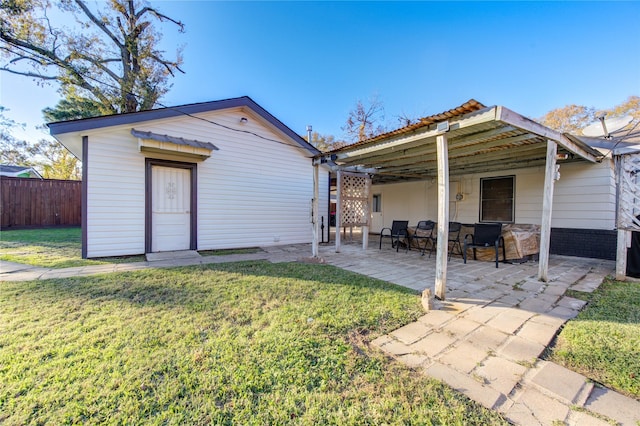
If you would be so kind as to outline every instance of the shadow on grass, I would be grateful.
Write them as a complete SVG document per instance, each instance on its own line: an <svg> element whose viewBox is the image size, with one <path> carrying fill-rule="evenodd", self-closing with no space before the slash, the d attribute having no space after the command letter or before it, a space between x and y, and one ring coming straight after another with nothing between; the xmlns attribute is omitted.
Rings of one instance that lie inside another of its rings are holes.
<svg viewBox="0 0 640 426"><path fill-rule="evenodd" d="M298 263L284 263L274 264L264 261L247 261L172 268L152 269L130 272L113 273L84 277L75 277L6 284L4 289L16 294L38 298L47 297L53 301L68 298L90 299L103 301L118 300L138 305L175 307L180 306L198 310L211 308L219 298L236 294L250 298L252 293L268 292L270 297L292 298L298 291L302 297L309 297L323 288L339 286L342 297L359 292L378 292L417 295L417 291L343 270L330 265L314 265Z"/></svg>

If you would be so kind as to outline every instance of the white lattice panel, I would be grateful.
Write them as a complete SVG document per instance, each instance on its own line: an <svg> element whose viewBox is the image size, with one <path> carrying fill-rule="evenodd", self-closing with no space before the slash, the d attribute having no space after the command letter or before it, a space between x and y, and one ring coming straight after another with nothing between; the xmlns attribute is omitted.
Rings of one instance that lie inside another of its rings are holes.
<svg viewBox="0 0 640 426"><path fill-rule="evenodd" d="M640 221L637 216L640 215L640 176L640 154L626 154L620 157L618 199L618 228L627 230L640 231Z"/></svg>
<svg viewBox="0 0 640 426"><path fill-rule="evenodd" d="M340 218L341 226L370 226L370 210L369 199L371 180L367 174L360 174L344 172L340 174L340 182L339 180L341 203Z"/></svg>

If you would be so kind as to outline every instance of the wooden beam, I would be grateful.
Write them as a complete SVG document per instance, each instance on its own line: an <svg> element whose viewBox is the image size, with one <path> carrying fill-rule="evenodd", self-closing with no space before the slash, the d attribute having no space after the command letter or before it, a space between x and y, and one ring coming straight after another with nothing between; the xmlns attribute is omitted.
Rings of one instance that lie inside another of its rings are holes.
<svg viewBox="0 0 640 426"><path fill-rule="evenodd" d="M381 176L400 177L412 179L420 179L425 177L425 174L414 173L410 173L388 172L379 172L375 174L377 175L375 176Z"/></svg>
<svg viewBox="0 0 640 426"><path fill-rule="evenodd" d="M515 160L504 162L480 163L468 165L461 165L459 166L455 164L451 166L451 174L459 175L462 174L471 174L495 172L502 170L504 171L524 168L539 167L545 167L545 159L532 159L530 160L523 160L521 161Z"/></svg>
<svg viewBox="0 0 640 426"><path fill-rule="evenodd" d="M329 170L333 172L341 171L345 172L374 174L378 171L374 168L369 168L358 165L354 166L344 165L334 165L332 166L328 166Z"/></svg>
<svg viewBox="0 0 640 426"><path fill-rule="evenodd" d="M441 134L436 137L438 164L438 211L437 220L438 224L437 237L436 263L435 286L435 296L441 300L445 300L447 271L447 264L449 207L449 180L447 134Z"/></svg>
<svg viewBox="0 0 640 426"><path fill-rule="evenodd" d="M340 254L341 246L341 213L342 203L341 196L342 198L341 189L342 171L338 170L337 172L336 187L336 215L335 219L336 223L335 230L336 228L335 237L335 252Z"/></svg>
<svg viewBox="0 0 640 426"><path fill-rule="evenodd" d="M550 139L555 141L569 151L593 163L597 162L600 155L597 151L587 146L588 151L558 132L520 115L504 107L500 106L495 114L497 119L504 122L539 135L545 138Z"/></svg>
<svg viewBox="0 0 640 426"><path fill-rule="evenodd" d="M400 160L428 154L436 155L435 137L427 138L398 147L394 147L388 150L383 151L376 155L355 157L341 160L343 164L356 164L366 160L367 166L374 166L392 160ZM455 138L448 134L448 142L449 150L458 149L465 147L472 147L479 144L485 143L486 141L502 134L515 131L516 129L510 126L504 126L470 134L459 135ZM503 138L502 141L509 142L509 138ZM521 139L522 135L516 137ZM493 143L493 140L488 143Z"/></svg>
<svg viewBox="0 0 640 426"><path fill-rule="evenodd" d="M470 166L491 167L495 162L499 165L504 165L512 162L523 164L532 160L539 160L543 165L545 160L545 151L536 145L527 145L511 150L502 150L478 154L471 154L460 156L450 149L449 154L450 171L459 167ZM408 163L401 165L380 168L377 173L397 173L404 174L424 171L425 169L430 170L436 170L437 166L437 159L434 155L433 157L414 159L413 163Z"/></svg>
<svg viewBox="0 0 640 426"><path fill-rule="evenodd" d="M547 152L545 174L542 212L541 227L540 249L539 258L539 268L538 277L540 281L548 282L549 253L550 249L550 238L553 200L554 186L556 175L556 165L557 143L552 140L547 140Z"/></svg>

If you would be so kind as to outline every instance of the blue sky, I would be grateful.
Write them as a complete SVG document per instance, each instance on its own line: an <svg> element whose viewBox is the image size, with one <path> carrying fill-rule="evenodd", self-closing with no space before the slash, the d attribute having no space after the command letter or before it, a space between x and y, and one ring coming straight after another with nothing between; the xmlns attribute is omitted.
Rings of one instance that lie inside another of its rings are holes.
<svg viewBox="0 0 640 426"><path fill-rule="evenodd" d="M173 79L173 88L160 102L169 106L248 95L299 134L304 134L306 125L311 123L316 131L341 138L344 134L341 127L358 99L367 100L376 94L384 104L387 125L397 127L397 115L418 117L442 112L473 98L487 105L503 105L525 116L537 119L550 110L572 104L609 108L640 92L640 2L308 2L260 2L161 1L151 3L170 17L184 21L186 33L180 34L168 25L164 26L163 44L169 57L177 45L184 45L184 74ZM11 110L5 115L26 124L32 138L35 125L42 123L41 110L56 103L58 98L54 87L38 87L32 80L0 73L0 103Z"/></svg>

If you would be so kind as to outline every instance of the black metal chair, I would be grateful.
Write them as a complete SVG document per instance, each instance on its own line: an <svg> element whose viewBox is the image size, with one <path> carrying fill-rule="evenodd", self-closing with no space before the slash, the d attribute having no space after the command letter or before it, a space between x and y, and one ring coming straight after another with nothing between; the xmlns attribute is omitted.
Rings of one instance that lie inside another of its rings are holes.
<svg viewBox="0 0 640 426"><path fill-rule="evenodd" d="M421 255L425 254L429 242L433 243L433 231L436 225L436 223L430 220L424 221L419 221L416 227L414 234L410 236L410 246L415 239L417 248L421 251ZM422 245L421 242L425 242Z"/></svg>
<svg viewBox="0 0 640 426"><path fill-rule="evenodd" d="M455 248L459 248L456 254L462 254L462 249L461 244L459 239L461 230L462 228L462 224L458 222L449 222L448 241L448 259L450 260ZM437 234L432 237L432 247L429 254L430 258L431 254L435 249L437 245Z"/></svg>
<svg viewBox="0 0 640 426"><path fill-rule="evenodd" d="M392 248L395 247L397 252L401 241L403 239L406 245L406 250L408 250L408 230L407 230L409 221L399 221L393 220L391 228L383 228L380 233L379 250L382 246L382 242L383 238L390 238L392 243ZM389 232L385 235L385 230Z"/></svg>
<svg viewBox="0 0 640 426"><path fill-rule="evenodd" d="M502 236L502 223L478 223L474 225L474 233L465 235L464 239L463 256L464 262L466 265L467 257L467 248L473 248L474 260L476 260L476 248L486 248L495 247L495 258L496 268L498 268L499 256L499 247L502 246L503 260L506 260L506 251L503 237Z"/></svg>

